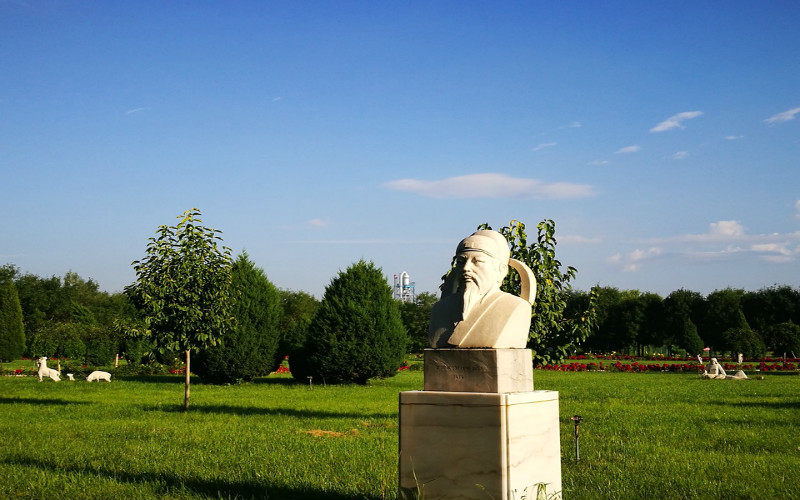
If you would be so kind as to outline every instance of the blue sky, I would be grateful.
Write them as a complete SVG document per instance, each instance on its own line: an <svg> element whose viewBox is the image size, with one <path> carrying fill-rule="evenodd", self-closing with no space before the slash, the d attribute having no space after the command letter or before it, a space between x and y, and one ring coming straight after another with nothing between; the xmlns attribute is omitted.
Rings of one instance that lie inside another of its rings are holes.
<svg viewBox="0 0 800 500"><path fill-rule="evenodd" d="M526 223L532 235L540 219L555 220L560 261L578 268L577 289L596 284L663 294L683 287L706 294L729 286L754 290L777 283L800 286L800 9L791 1L426 2L108 1L0 0L0 172L2 176L0 261L41 276L62 275L71 270L113 293L135 280L131 262L144 256L146 240L188 208L199 207L206 225L220 229L236 255L244 249L278 287L321 295L332 277L360 259L371 260L388 275L408 271L419 292L436 290L458 241L486 221L497 229L515 218Z"/></svg>

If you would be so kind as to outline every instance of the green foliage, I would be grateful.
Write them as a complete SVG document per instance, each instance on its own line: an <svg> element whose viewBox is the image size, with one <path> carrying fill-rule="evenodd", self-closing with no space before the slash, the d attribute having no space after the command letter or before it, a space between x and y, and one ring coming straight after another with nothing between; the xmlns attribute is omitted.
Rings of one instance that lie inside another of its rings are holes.
<svg viewBox="0 0 800 500"><path fill-rule="evenodd" d="M686 316L680 324L678 330L674 332L674 340L678 348L686 350L690 355L703 354L704 344L698 333L696 325Z"/></svg>
<svg viewBox="0 0 800 500"><path fill-rule="evenodd" d="M192 209L184 212L176 226L159 226L156 237L149 239L145 260L132 262L137 278L135 283L126 287L125 292L141 312L145 325L142 333L153 340L160 353L183 352L188 366L185 378L184 408L189 409L190 353L215 345L233 327L230 248L218 246L220 231L202 226L200 210Z"/></svg>
<svg viewBox="0 0 800 500"><path fill-rule="evenodd" d="M266 274L249 259L247 254L243 252L232 264L232 282L235 299L232 311L236 322L235 326L221 339L221 343L200 352L194 365L194 371L202 377L215 382L230 383L241 381L249 381L258 376L267 375L279 365L278 351L279 335L279 323L281 316L281 299L279 291L267 278Z"/></svg>
<svg viewBox="0 0 800 500"><path fill-rule="evenodd" d="M84 330L84 342L86 347L85 362L87 365L98 366L110 365L114 360L119 351L119 342L113 332L108 329L97 327L91 327Z"/></svg>
<svg viewBox="0 0 800 500"><path fill-rule="evenodd" d="M62 323L46 322L31 334L28 350L30 357L35 358L46 356L50 358L63 358L84 360L86 353L86 345L84 341L84 334L86 327L72 323Z"/></svg>
<svg viewBox="0 0 800 500"><path fill-rule="evenodd" d="M305 342L308 328L318 308L320 303L314 296L302 291L280 290L281 304L282 313L279 328L281 332L279 350L279 356L289 355L290 359L293 354L301 351Z"/></svg>
<svg viewBox="0 0 800 500"><path fill-rule="evenodd" d="M766 353L766 346L758 333L751 329L746 327L732 328L724 332L723 336L730 352L741 353L746 357L752 359L758 359L763 357Z"/></svg>
<svg viewBox="0 0 800 500"><path fill-rule="evenodd" d="M499 231L509 241L511 248L511 257L525 263L532 269L537 281L536 300L534 306L528 345L534 352L534 362L538 364L553 364L561 362L578 346L590 336L597 326L596 307L597 296L595 287L590 291L588 302L585 309L575 312L570 316L566 316L569 295L572 290L571 282L577 274L577 269L570 266L563 270L561 262L556 257L555 221L545 219L537 225L538 235L536 242L528 244L525 226L522 222L513 220ZM503 283L502 290L519 296L521 286L519 275L512 268ZM478 229L492 229L486 224L482 224Z"/></svg>
<svg viewBox="0 0 800 500"><path fill-rule="evenodd" d="M765 335L772 339L772 349L775 356L782 356L785 354L794 358L800 355L800 326L790 321L789 322L781 323L767 328Z"/></svg>
<svg viewBox="0 0 800 500"><path fill-rule="evenodd" d="M741 307L750 326L758 331L765 331L771 326L791 321L796 324L800 324L800 288L793 288L789 286L775 286L764 288L754 292L745 292L741 299Z"/></svg>
<svg viewBox="0 0 800 500"><path fill-rule="evenodd" d="M404 302L400 303L400 311L402 321L408 336L407 352L411 353L420 353L429 346L428 335L428 326L433 305L437 302L437 297L431 293L425 292L418 295L416 302Z"/></svg>
<svg viewBox="0 0 800 500"><path fill-rule="evenodd" d="M11 278L0 279L0 361L10 361L21 357L25 350L25 333L24 329L22 311L15 285Z"/></svg>
<svg viewBox="0 0 800 500"><path fill-rule="evenodd" d="M184 212L176 226L159 226L156 237L149 239L146 259L132 262L137 278L135 283L125 288L125 292L143 315L146 329L145 334L152 336L160 351L197 351L206 347L216 345L220 337L232 326L231 305L231 265L230 248L218 246L220 231L202 226L201 214L196 208Z"/></svg>
<svg viewBox="0 0 800 500"><path fill-rule="evenodd" d="M717 290L709 294L705 300L705 306L702 331L702 335L708 344L719 350L727 350L733 348L727 343L728 337L725 333L731 329L750 329L741 307L741 301L745 290L727 288L723 290Z"/></svg>
<svg viewBox="0 0 800 500"><path fill-rule="evenodd" d="M303 350L290 358L293 375L302 381L306 373L319 382L334 383L366 383L370 378L394 376L404 359L406 344L406 337L397 302L393 299L391 290L381 270L372 263L360 261L339 274L326 288L322 301L309 327Z"/></svg>

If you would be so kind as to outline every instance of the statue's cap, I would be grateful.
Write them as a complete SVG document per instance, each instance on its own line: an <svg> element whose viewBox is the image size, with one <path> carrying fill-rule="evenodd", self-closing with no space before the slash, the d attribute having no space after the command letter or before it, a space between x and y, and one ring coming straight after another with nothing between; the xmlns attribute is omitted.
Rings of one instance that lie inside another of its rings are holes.
<svg viewBox="0 0 800 500"><path fill-rule="evenodd" d="M474 233L461 241L458 246L456 252L456 256L466 252L475 251L484 253L494 258L503 263L507 263L510 257L510 250L507 241L503 235L496 231L490 230L481 230Z"/></svg>

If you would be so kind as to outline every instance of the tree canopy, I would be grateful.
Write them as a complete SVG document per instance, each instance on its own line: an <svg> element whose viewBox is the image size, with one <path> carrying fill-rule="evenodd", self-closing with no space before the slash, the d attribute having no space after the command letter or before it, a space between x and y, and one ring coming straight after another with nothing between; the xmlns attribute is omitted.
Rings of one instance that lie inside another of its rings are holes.
<svg viewBox="0 0 800 500"><path fill-rule="evenodd" d="M218 244L222 239L218 235L221 231L203 226L199 210L194 208L184 212L175 226L161 225L157 230L157 237L149 238L144 260L132 262L138 279L124 290L143 314L145 326L144 335L152 338L160 351L182 351L186 358L184 409L189 407L190 353L216 344L233 325L232 305L230 248Z"/></svg>

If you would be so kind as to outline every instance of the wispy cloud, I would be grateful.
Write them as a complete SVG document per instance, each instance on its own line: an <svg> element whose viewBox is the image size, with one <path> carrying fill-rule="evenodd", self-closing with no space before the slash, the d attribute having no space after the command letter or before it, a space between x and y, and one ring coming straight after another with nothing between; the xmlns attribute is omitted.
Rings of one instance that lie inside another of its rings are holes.
<svg viewBox="0 0 800 500"><path fill-rule="evenodd" d="M745 137L742 135L729 135L724 137L725 139L730 141L743 139Z"/></svg>
<svg viewBox="0 0 800 500"><path fill-rule="evenodd" d="M579 121L574 121L567 125L563 125L557 128L561 129L574 128L578 128L582 127L582 123Z"/></svg>
<svg viewBox="0 0 800 500"><path fill-rule="evenodd" d="M765 119L764 122L769 124L778 123L794 120L796 115L800 113L800 107L797 107L774 115L769 118Z"/></svg>
<svg viewBox="0 0 800 500"><path fill-rule="evenodd" d="M595 160L591 162L589 162L590 165L594 165L598 166L610 164L611 162L607 160Z"/></svg>
<svg viewBox="0 0 800 500"><path fill-rule="evenodd" d="M800 219L800 199L796 201L794 206L795 208L795 218L796 218Z"/></svg>
<svg viewBox="0 0 800 500"><path fill-rule="evenodd" d="M703 113L700 111L689 111L676 114L659 123L649 130L651 133L655 133L667 131L676 128L684 128L682 124L683 121L701 116Z"/></svg>
<svg viewBox="0 0 800 500"><path fill-rule="evenodd" d="M688 158L689 154L687 151L678 151L671 156L672 159L677 160L683 160L687 158Z"/></svg>
<svg viewBox="0 0 800 500"><path fill-rule="evenodd" d="M330 220L327 218L314 218L307 221L306 223L309 227L318 228L322 228L330 226Z"/></svg>
<svg viewBox="0 0 800 500"><path fill-rule="evenodd" d="M620 253L613 255L607 261L618 267L624 272L634 272L639 270L646 261L651 260L662 254L662 249L656 247L652 247L644 250L637 249L624 255Z"/></svg>
<svg viewBox="0 0 800 500"><path fill-rule="evenodd" d="M795 262L800 258L800 231L790 233L748 234L742 223L733 219L709 223L706 233L680 235L639 241L642 247L626 253L617 253L608 258L608 262L626 272L638 271L647 263L661 259L682 259L687 262L694 261L717 261L723 259L756 259L776 264ZM794 206L800 216L800 199Z"/></svg>
<svg viewBox="0 0 800 500"><path fill-rule="evenodd" d="M481 173L454 177L438 180L402 179L386 182L383 187L394 190L410 192L432 198L442 199L465 198L512 198L535 199L566 199L585 198L595 195L595 189L592 185L563 182L545 182L537 179L523 178L516 178L505 174L495 173Z"/></svg>
<svg viewBox="0 0 800 500"><path fill-rule="evenodd" d="M532 151L539 151L544 149L547 148L556 146L558 144L555 142L552 142L548 143L542 143L533 148Z"/></svg>
<svg viewBox="0 0 800 500"><path fill-rule="evenodd" d="M622 148L615 152L615 154L624 154L633 153L637 152L641 150L641 147L637 145L630 145L632 146L627 146Z"/></svg>
<svg viewBox="0 0 800 500"><path fill-rule="evenodd" d="M125 111L124 115L132 115L144 112L149 110L152 108L146 107L137 107L139 108L135 108Z"/></svg>

